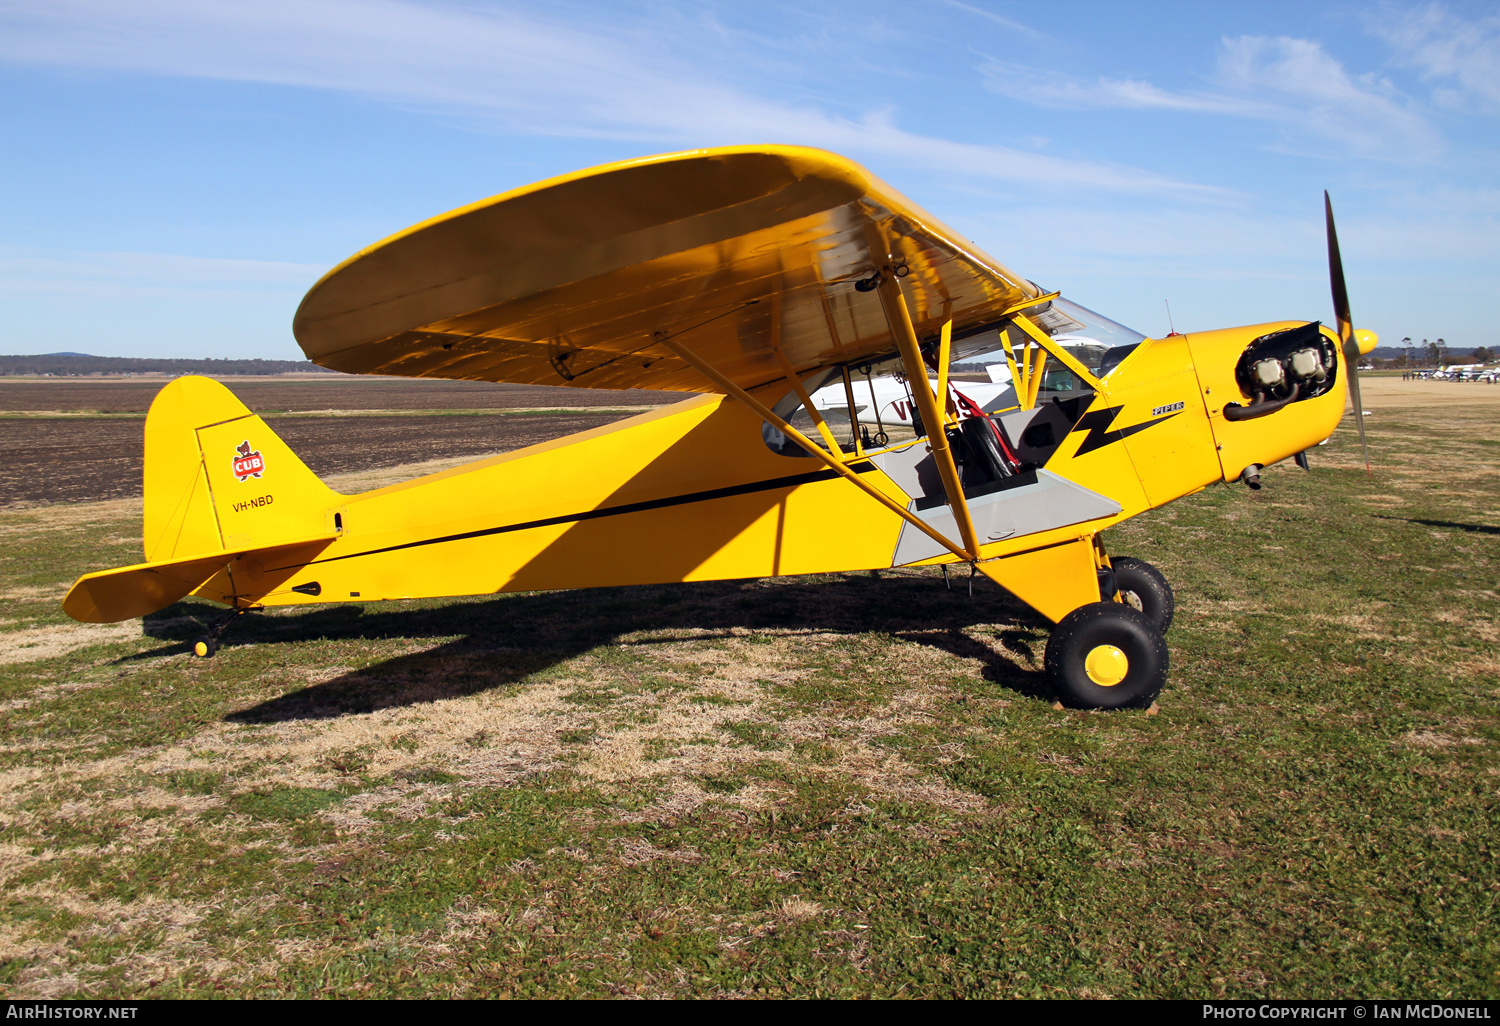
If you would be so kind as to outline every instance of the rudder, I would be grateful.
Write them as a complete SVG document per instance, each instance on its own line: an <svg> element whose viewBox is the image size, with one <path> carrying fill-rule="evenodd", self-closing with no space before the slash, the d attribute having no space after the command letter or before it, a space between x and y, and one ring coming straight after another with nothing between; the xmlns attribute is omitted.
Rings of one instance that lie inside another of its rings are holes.
<svg viewBox="0 0 1500 1026"><path fill-rule="evenodd" d="M146 561L156 562L222 550L236 550L326 534L341 497L323 484L268 426L223 385L206 377L186 376L172 381L155 397L146 420L145 441L143 537Z"/></svg>

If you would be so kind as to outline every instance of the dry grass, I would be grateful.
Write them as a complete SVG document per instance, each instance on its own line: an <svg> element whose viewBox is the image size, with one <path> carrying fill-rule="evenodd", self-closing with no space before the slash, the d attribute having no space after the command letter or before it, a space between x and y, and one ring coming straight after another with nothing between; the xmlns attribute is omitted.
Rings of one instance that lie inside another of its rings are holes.
<svg viewBox="0 0 1500 1026"><path fill-rule="evenodd" d="M0 987L7 998L230 994L675 996L769 994L1181 996L1480 995L1493 991L1500 955L1486 927L1492 902L1500 610L1492 414L1447 406L1371 432L1380 477L1370 484L1344 432L1315 456L1313 476L1272 468L1264 494L1211 490L1125 527L1111 545L1161 564L1179 588L1172 685L1149 715L1056 712L1038 676L1045 630L1012 602L945 591L936 576L708 585L334 611L284 611L257 618L210 664L182 652L196 611L121 627L74 626L57 614L51 582L99 559L94 543L130 550L138 503L0 512L0 530L27 554L0 572L6 607L0 623ZM330 481L348 492L447 468L447 460Z"/></svg>
<svg viewBox="0 0 1500 1026"><path fill-rule="evenodd" d="M141 632L138 620L114 624L82 624L60 625L7 631L0 634L0 664L32 662L54 658L83 648L140 637Z"/></svg>
<svg viewBox="0 0 1500 1026"><path fill-rule="evenodd" d="M12 544L22 544L26 538L53 538L61 531L74 530L85 530L93 532L127 525L133 529L131 537L138 540L143 504L140 499L122 499L97 502L49 506L42 510L17 509L0 519L0 538L13 539Z"/></svg>

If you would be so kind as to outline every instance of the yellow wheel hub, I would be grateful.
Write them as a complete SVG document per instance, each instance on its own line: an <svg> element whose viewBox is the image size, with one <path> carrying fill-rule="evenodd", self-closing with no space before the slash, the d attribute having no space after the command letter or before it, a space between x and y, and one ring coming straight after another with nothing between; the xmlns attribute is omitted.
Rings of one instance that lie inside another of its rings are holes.
<svg viewBox="0 0 1500 1026"><path fill-rule="evenodd" d="M1117 685L1125 679L1129 666L1128 659L1122 651L1114 645L1098 645L1088 653L1084 663L1085 671L1092 682L1098 685L1108 687Z"/></svg>
<svg viewBox="0 0 1500 1026"><path fill-rule="evenodd" d="M199 641L194 646L194 653L199 657L206 657L208 654L208 645L204 642Z"/></svg>

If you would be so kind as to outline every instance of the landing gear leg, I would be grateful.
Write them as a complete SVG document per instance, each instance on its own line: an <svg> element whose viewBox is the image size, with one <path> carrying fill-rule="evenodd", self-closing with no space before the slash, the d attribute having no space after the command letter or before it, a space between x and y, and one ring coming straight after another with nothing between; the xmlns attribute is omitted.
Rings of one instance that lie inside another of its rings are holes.
<svg viewBox="0 0 1500 1026"><path fill-rule="evenodd" d="M1057 698L1065 705L1092 709L1147 708L1163 687L1168 673L1168 652L1162 630L1147 612L1118 601L1101 601L1104 577L1098 572L1111 565L1094 535L1062 544L977 563L976 568L1056 623L1045 652L1045 666ZM1121 594L1135 578L1119 572L1122 565L1130 568L1132 560L1114 560L1112 573Z"/></svg>
<svg viewBox="0 0 1500 1026"><path fill-rule="evenodd" d="M192 652L195 657L202 658L210 658L217 652L219 639L226 628L249 610L237 607L225 617L209 628L208 632L195 638L192 643Z"/></svg>

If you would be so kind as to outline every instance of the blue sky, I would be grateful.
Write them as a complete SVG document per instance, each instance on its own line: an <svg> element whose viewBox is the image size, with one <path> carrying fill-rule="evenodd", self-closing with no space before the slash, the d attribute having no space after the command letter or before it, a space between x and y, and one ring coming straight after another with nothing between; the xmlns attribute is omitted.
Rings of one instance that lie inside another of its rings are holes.
<svg viewBox="0 0 1500 1026"><path fill-rule="evenodd" d="M2 0L0 10L0 353L83 351L104 355L299 357L289 324L302 292L339 259L412 222L531 181L613 160L698 146L774 142L819 145L852 157L1023 275L1149 334L1165 333L1167 299L1179 331L1330 314L1320 190L1333 194L1355 320L1389 342L1443 336L1452 347L1500 343L1500 5L1493 3L1016 3L980 0L832 3L421 3L404 0Z"/></svg>

